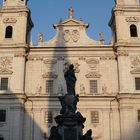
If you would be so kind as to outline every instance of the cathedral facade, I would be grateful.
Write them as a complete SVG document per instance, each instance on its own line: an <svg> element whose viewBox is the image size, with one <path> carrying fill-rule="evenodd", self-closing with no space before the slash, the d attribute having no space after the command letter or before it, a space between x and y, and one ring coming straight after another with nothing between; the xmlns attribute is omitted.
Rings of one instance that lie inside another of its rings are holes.
<svg viewBox="0 0 140 140"><path fill-rule="evenodd" d="M70 64L74 65L75 72L77 80L76 85L76 93L79 94L79 100L77 108L86 119L84 130L93 129L93 140L140 140L140 9L139 0L116 0L115 5L112 10L112 15L109 22L112 32L112 39L110 44L104 44L104 38L101 32L99 41L95 41L87 36L86 31L89 25L82 20L74 19L72 6L69 10L68 18L53 25L56 30L56 34L55 37L48 41L43 41L43 34L39 33L38 36L38 45L32 45L30 39L30 35L33 24L31 17L30 11L27 7L27 0L3 0L2 6L0 9L0 140L47 140L50 132L50 128L55 124L54 117L60 113L60 104L58 97L67 93L66 83L65 81L64 74Z"/></svg>

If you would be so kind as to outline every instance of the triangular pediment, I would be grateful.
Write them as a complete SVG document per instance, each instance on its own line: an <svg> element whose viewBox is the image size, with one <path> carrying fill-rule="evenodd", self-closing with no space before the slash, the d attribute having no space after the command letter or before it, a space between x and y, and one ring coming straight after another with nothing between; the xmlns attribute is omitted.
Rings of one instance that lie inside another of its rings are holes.
<svg viewBox="0 0 140 140"><path fill-rule="evenodd" d="M88 27L89 25L85 23L81 20L78 20L70 18L69 19L62 21L61 20L58 24L54 24L54 28L61 26L83 26Z"/></svg>
<svg viewBox="0 0 140 140"><path fill-rule="evenodd" d="M72 19L68 19L68 20L62 22L61 24L65 25L69 24L68 25L70 24L71 25L81 25L82 23L82 25L84 24L80 21Z"/></svg>
<svg viewBox="0 0 140 140"><path fill-rule="evenodd" d="M0 75L5 75L6 74L10 75L14 72L5 68L1 68L3 69L0 69Z"/></svg>
<svg viewBox="0 0 140 140"><path fill-rule="evenodd" d="M140 74L140 67L136 68L130 72L132 73L130 74Z"/></svg>

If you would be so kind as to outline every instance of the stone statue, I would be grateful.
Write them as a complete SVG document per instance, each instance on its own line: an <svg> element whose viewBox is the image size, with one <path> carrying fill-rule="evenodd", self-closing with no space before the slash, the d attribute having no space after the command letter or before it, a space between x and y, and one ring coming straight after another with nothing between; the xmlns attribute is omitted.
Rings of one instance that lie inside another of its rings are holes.
<svg viewBox="0 0 140 140"><path fill-rule="evenodd" d="M58 130L56 126L53 126L51 129L49 138L47 139L50 140L62 140L61 136L58 132Z"/></svg>
<svg viewBox="0 0 140 140"><path fill-rule="evenodd" d="M69 10L69 18L73 18L73 13L74 11L72 7L70 7Z"/></svg>
<svg viewBox="0 0 140 140"><path fill-rule="evenodd" d="M98 35L100 36L100 40L101 44L104 44L104 34L102 32Z"/></svg>
<svg viewBox="0 0 140 140"><path fill-rule="evenodd" d="M43 35L44 34L40 33L38 35L38 42L43 42Z"/></svg>
<svg viewBox="0 0 140 140"><path fill-rule="evenodd" d="M85 133L87 134L83 135L82 140L93 140L91 136L92 136L92 130L90 129Z"/></svg>
<svg viewBox="0 0 140 140"><path fill-rule="evenodd" d="M75 90L76 78L74 70L74 66L75 65L71 64L68 69L65 73L64 76L66 81L67 89L67 93L70 95L75 95Z"/></svg>

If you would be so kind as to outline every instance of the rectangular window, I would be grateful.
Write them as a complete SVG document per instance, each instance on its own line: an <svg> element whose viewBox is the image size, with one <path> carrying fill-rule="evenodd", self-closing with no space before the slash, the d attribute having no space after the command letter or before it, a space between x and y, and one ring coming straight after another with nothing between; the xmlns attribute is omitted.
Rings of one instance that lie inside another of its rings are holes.
<svg viewBox="0 0 140 140"><path fill-rule="evenodd" d="M53 80L47 80L46 83L46 93L48 94L52 94L53 92Z"/></svg>
<svg viewBox="0 0 140 140"><path fill-rule="evenodd" d="M93 94L98 92L97 87L97 80L90 80L90 93Z"/></svg>
<svg viewBox="0 0 140 140"><path fill-rule="evenodd" d="M91 114L91 122L94 123L99 123L99 112L97 111L92 111Z"/></svg>
<svg viewBox="0 0 140 140"><path fill-rule="evenodd" d="M0 110L0 122L5 122L6 120L6 110Z"/></svg>
<svg viewBox="0 0 140 140"><path fill-rule="evenodd" d="M8 78L1 78L0 89L1 90L8 90Z"/></svg>
<svg viewBox="0 0 140 140"><path fill-rule="evenodd" d="M140 110L137 111L138 122L140 122Z"/></svg>
<svg viewBox="0 0 140 140"><path fill-rule="evenodd" d="M135 78L135 86L136 90L140 90L140 78Z"/></svg>
<svg viewBox="0 0 140 140"><path fill-rule="evenodd" d="M45 114L45 123L52 123L53 121L52 112L50 111L46 111Z"/></svg>

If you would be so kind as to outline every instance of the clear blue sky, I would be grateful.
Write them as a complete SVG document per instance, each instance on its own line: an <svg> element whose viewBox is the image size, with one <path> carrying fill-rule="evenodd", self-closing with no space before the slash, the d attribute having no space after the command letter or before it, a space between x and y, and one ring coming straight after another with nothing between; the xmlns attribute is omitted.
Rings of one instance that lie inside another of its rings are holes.
<svg viewBox="0 0 140 140"><path fill-rule="evenodd" d="M86 22L90 24L88 31L87 29L87 34L92 38L96 40L100 39L99 38L99 33L102 32L104 33L106 43L109 43L111 36L111 30L109 26L108 28L108 23L110 19L111 15L111 10L114 5L114 0L29 0L28 2L28 6L31 10L32 12L31 14L34 25L34 27L32 31L32 35L33 43L37 44L37 36L38 32L42 32L44 35L44 40L47 40L51 38L55 35L55 31L53 28L52 24L59 22L60 18L65 19L67 18L68 14L68 9L71 5L72 6L74 10L74 17L78 19L81 18ZM1 4L3 0L0 0Z"/></svg>

